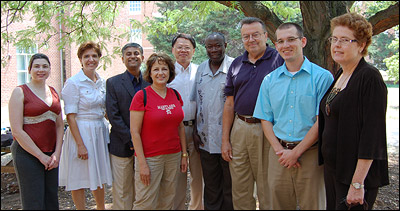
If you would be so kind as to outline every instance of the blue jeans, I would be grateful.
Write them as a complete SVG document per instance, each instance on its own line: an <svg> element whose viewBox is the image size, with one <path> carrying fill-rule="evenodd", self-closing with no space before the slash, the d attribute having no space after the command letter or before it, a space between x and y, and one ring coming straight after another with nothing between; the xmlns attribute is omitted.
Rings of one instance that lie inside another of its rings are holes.
<svg viewBox="0 0 400 211"><path fill-rule="evenodd" d="M20 191L20 196L23 210L59 210L58 195L58 167L49 171L45 169L43 164L35 157L26 151L19 145L17 141L13 141L11 147L12 157ZM48 151L47 155L51 155L52 153Z"/></svg>

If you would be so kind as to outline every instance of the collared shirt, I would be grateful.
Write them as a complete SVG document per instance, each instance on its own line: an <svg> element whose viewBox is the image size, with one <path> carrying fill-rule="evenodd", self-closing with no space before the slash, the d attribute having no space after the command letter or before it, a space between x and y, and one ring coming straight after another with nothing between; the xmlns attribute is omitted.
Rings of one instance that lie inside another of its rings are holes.
<svg viewBox="0 0 400 211"><path fill-rule="evenodd" d="M234 58L225 55L223 62L215 74L213 74L209 64L209 60L207 60L201 64L198 68L193 89L191 95L191 100L197 102L197 111L196 120L198 133L205 146L200 146L200 148L210 153L221 153L222 127L222 117L224 105L226 98L224 91L227 71L234 59Z"/></svg>
<svg viewBox="0 0 400 211"><path fill-rule="evenodd" d="M196 102L194 101L190 101L190 94L191 94L194 83L195 76L197 71L198 65L191 63L189 65L185 70L183 66L176 62L175 64L175 68L176 74L175 78L172 82L167 85L168 87L173 88L178 91L181 96L183 101L184 121L194 120L195 118L196 106Z"/></svg>
<svg viewBox="0 0 400 211"><path fill-rule="evenodd" d="M67 80L61 93L64 101L64 106L65 114L73 113L77 113L77 118L82 118L99 119L104 117L105 113L105 107L106 81L102 78L96 73L97 80L96 83L94 82L84 74L83 70L82 70Z"/></svg>
<svg viewBox="0 0 400 211"><path fill-rule="evenodd" d="M306 56L299 72L293 75L286 69L286 63L265 77L261 85L256 104L253 116L273 123L273 130L276 136L281 139L292 142L301 141L315 123L319 108L319 103L333 81L333 77L330 72L309 61Z"/></svg>
<svg viewBox="0 0 400 211"><path fill-rule="evenodd" d="M140 90L141 90L142 79L143 81L141 71L139 71L139 78L137 78L133 75L127 70L127 72L130 74L128 74L131 80L134 87L135 93L139 91Z"/></svg>
<svg viewBox="0 0 400 211"><path fill-rule="evenodd" d="M226 80L225 95L234 97L234 108L235 112L241 115L247 115L251 116L253 113L257 98L260 86L263 79L266 75L277 68L282 65L284 61L276 50L267 46L263 56L254 63L256 64L251 63L248 58L248 52L246 51L243 55L236 58L232 63L228 71Z"/></svg>

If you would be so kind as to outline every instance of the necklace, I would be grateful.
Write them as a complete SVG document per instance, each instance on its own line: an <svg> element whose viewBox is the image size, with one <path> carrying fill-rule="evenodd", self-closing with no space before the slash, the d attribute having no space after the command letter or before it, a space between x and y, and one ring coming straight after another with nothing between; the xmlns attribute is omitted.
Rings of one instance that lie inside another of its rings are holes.
<svg viewBox="0 0 400 211"><path fill-rule="evenodd" d="M330 105L333 100L342 89L342 87L350 77L352 74L351 72L345 79L341 80L341 84L338 83L338 86L333 88L332 89L329 94L326 101L325 111L328 117L329 115L330 117Z"/></svg>
<svg viewBox="0 0 400 211"><path fill-rule="evenodd" d="M163 98L165 98L166 94L167 90L166 92L167 89L166 88L162 90L156 88L152 85L151 87L157 94Z"/></svg>

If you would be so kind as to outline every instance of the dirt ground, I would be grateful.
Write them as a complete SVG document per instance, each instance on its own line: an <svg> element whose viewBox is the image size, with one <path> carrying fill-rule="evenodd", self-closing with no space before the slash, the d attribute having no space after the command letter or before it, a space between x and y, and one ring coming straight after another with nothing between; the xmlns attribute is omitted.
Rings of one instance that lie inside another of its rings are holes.
<svg viewBox="0 0 400 211"><path fill-rule="evenodd" d="M377 200L373 208L375 210L399 210L399 158L398 149L389 150L389 169L390 185L380 188ZM1 210L16 210L21 209L21 205L19 197L19 190L15 174L5 173L1 173ZM65 191L63 187L59 187L59 206L60 210L74 210L75 208L71 195L70 191ZM87 209L94 210L96 206L94 199L89 191L86 191L87 202L86 205ZM106 187L106 196L105 194L106 202L106 209L112 209L112 204L111 187ZM187 194L187 199L190 200L189 194Z"/></svg>
<svg viewBox="0 0 400 211"><path fill-rule="evenodd" d="M11 173L1 173L1 210L20 210L22 209L19 196L19 190L15 174ZM65 191L65 187L60 187L58 192L59 196L59 210L76 210L75 206L72 199L71 192L69 191ZM96 210L96 204L92 194L89 190L85 190L86 199L86 208L90 210ZM105 206L106 210L112 210L112 186L106 187L105 198ZM190 193L188 189L187 194L186 210L190 199Z"/></svg>

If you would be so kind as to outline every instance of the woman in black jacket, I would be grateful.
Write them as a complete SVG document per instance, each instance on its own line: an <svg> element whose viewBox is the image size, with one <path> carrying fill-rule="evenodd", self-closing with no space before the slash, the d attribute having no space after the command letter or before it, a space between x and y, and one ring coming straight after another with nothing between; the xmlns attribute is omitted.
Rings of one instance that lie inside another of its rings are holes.
<svg viewBox="0 0 400 211"><path fill-rule="evenodd" d="M378 192L378 188L388 184L388 165L386 141L386 125L385 121L387 102L387 88L378 70L366 62L363 57L367 55L367 49L371 42L372 32L372 26L363 16L353 13L348 13L331 20L331 27L332 35L329 39L331 46L331 54L334 61L338 63L341 67L335 76L334 82L321 101L319 120L319 163L324 165L325 181L327 204L327 209L347 209L347 206L362 206L369 205L368 209L372 209Z"/></svg>

